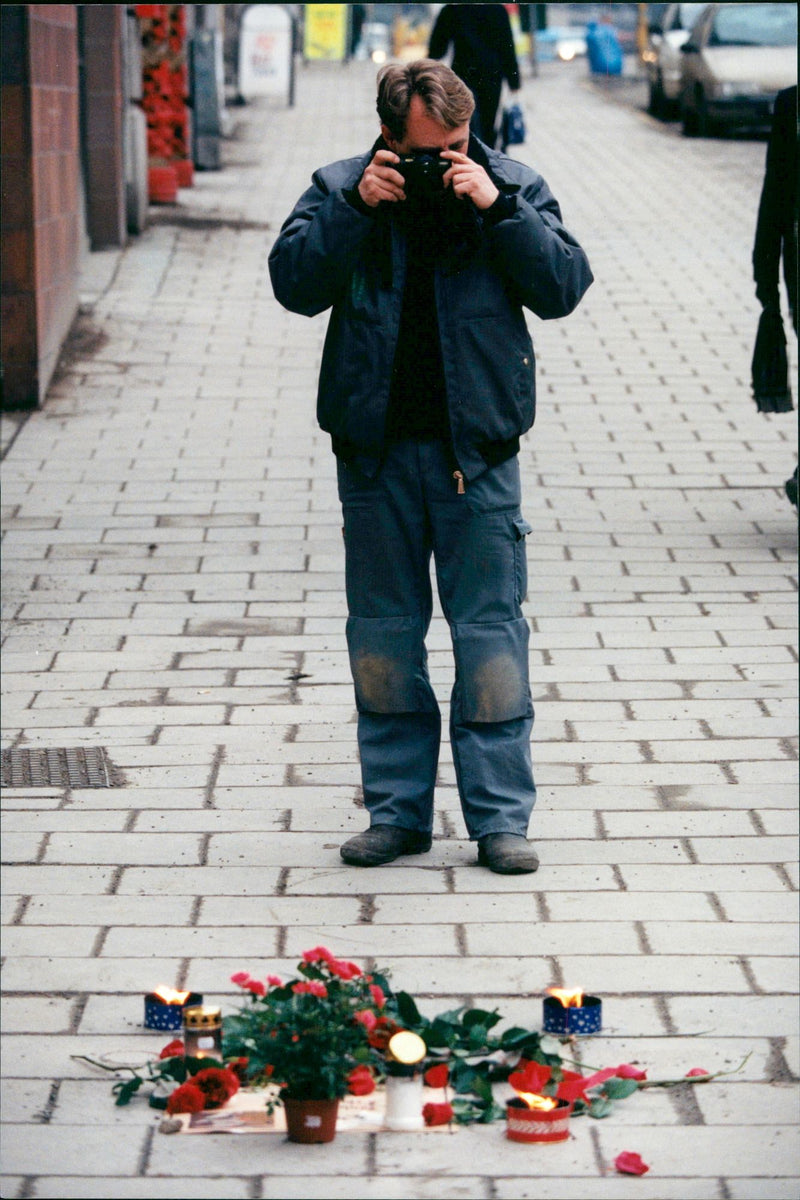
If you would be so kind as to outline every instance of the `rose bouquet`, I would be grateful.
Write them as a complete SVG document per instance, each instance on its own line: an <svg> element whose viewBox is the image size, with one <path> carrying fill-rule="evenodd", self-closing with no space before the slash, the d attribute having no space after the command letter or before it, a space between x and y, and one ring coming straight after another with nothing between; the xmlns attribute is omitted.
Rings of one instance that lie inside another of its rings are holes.
<svg viewBox="0 0 800 1200"><path fill-rule="evenodd" d="M282 1099L333 1100L343 1097L348 1091L363 1095L375 1088L369 1064L372 1053L368 1035L378 1021L385 1001L386 980L381 976L364 973L356 964L335 958L325 947L318 947L304 952L297 976L286 981L271 975L264 981L252 978L247 972L237 972L231 980L249 994L243 1009L223 1020L223 1044L226 1058L235 1056L247 1059L246 1073L249 1083L278 1085Z"/></svg>
<svg viewBox="0 0 800 1200"><path fill-rule="evenodd" d="M220 1063L213 1059L186 1056L183 1041L176 1039L166 1045L160 1053L157 1061L145 1063L143 1069L132 1066L111 1066L82 1055L73 1056L103 1070L115 1072L127 1071L131 1078L118 1080L112 1087L116 1106L126 1106L144 1085L150 1087L149 1103L152 1108L165 1109L171 1115L204 1111L221 1107L239 1090L242 1080L240 1065L236 1062Z"/></svg>

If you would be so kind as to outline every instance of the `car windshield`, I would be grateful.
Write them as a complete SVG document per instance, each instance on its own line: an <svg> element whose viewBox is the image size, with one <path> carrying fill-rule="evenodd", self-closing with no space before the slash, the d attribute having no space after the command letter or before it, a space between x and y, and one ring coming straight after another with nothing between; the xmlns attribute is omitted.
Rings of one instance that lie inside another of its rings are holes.
<svg viewBox="0 0 800 1200"><path fill-rule="evenodd" d="M678 11L677 18L674 27L683 30L691 30L700 13L708 6L704 3L681 3L677 5Z"/></svg>
<svg viewBox="0 0 800 1200"><path fill-rule="evenodd" d="M716 14L709 42L711 46L749 45L774 47L795 45L797 40L797 9L795 3L760 4L735 4L723 5Z"/></svg>

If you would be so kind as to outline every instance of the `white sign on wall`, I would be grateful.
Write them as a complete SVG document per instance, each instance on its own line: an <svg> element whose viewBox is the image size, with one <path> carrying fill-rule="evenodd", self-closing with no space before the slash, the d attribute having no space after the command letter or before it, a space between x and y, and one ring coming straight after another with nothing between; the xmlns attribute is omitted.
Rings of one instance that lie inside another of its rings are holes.
<svg viewBox="0 0 800 1200"><path fill-rule="evenodd" d="M279 96L292 103L293 34L291 17L284 7L278 4L253 4L243 14L240 32L239 67L239 92L245 100L259 96Z"/></svg>

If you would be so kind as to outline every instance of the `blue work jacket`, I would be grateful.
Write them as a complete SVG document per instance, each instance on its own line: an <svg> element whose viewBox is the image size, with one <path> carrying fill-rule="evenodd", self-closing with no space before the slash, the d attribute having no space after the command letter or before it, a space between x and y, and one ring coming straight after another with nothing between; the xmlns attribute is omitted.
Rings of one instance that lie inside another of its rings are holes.
<svg viewBox="0 0 800 1200"><path fill-rule="evenodd" d="M530 168L470 138L469 156L483 164L502 194L514 198L504 219L490 223L473 207L475 234L462 252L451 249L435 267L434 283L452 446L457 463L466 479L474 478L503 456L502 450L530 428L535 416L535 359L523 308L546 320L566 316L576 307L593 278L585 252L563 225L559 206L544 180ZM400 221L392 220L392 204L381 204L375 212L364 212L347 199L373 156L375 147L366 154L320 168L282 227L268 259L275 297L288 310L309 316L331 309L319 376L317 411L320 427L331 434L335 445L348 446L361 469L372 475L379 465L406 277L406 241Z"/></svg>

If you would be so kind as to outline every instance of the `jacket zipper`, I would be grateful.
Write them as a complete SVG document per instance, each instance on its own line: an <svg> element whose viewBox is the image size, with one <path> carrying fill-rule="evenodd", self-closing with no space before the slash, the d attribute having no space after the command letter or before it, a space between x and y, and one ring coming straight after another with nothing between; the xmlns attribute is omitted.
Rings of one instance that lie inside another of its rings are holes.
<svg viewBox="0 0 800 1200"><path fill-rule="evenodd" d="M457 495L465 495L465 483L463 474L459 469L453 472L453 477L457 482Z"/></svg>

